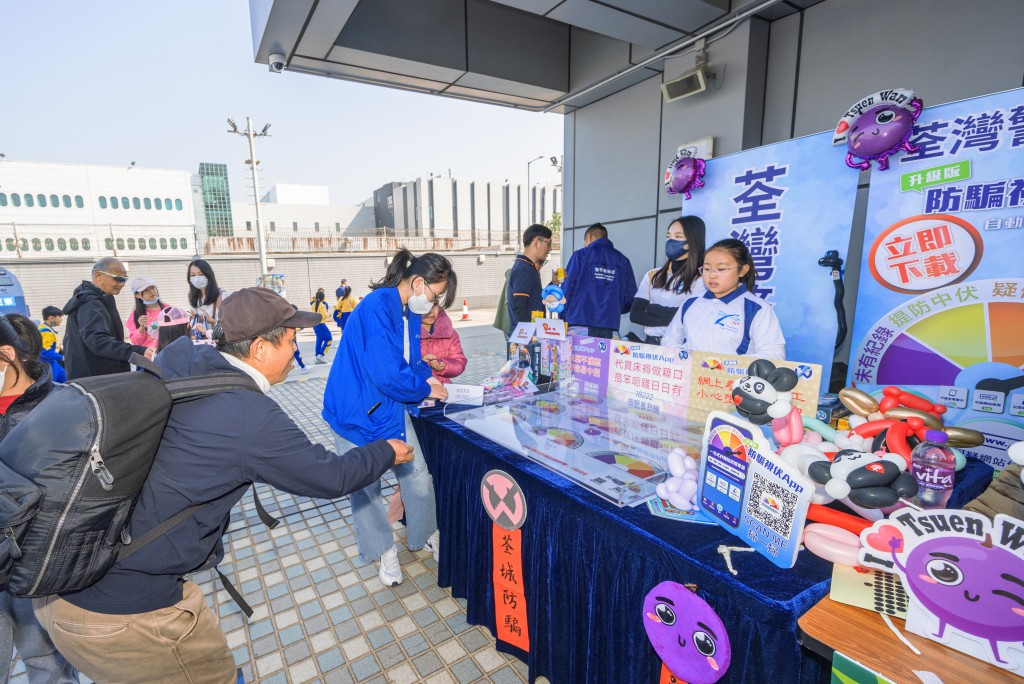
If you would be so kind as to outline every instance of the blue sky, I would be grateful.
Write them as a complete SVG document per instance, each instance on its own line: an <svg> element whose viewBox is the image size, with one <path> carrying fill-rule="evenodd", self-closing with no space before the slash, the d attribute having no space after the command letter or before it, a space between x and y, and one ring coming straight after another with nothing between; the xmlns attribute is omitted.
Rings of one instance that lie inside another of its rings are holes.
<svg viewBox="0 0 1024 684"><path fill-rule="evenodd" d="M4 3L0 11L5 63L0 150L8 159L81 163L118 164L197 170L199 161L228 163L234 199L247 197L245 139L225 132L228 116L243 126L247 114L259 128L270 121L272 137L256 142L264 189L276 182L328 184L333 204L360 202L385 182L451 170L454 177L525 182L527 161L538 156L562 155L564 118L556 114L539 114L293 73L273 74L254 62L247 0L179 0L173 3L116 0L99 3L62 1ZM557 182L557 171L539 161L532 166L533 182Z"/></svg>

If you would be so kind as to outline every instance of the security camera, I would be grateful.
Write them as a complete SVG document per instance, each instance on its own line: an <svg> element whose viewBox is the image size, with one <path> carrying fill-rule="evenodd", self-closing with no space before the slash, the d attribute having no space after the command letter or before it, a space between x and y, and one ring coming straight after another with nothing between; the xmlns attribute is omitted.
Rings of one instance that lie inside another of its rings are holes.
<svg viewBox="0 0 1024 684"><path fill-rule="evenodd" d="M284 69L286 65L286 57L281 54L271 54L269 57L269 71L276 73L281 73Z"/></svg>

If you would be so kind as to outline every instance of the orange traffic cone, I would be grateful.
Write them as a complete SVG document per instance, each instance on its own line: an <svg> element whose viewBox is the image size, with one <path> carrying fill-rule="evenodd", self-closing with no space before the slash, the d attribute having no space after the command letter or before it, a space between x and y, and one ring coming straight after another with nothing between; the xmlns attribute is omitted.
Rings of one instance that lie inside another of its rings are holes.
<svg viewBox="0 0 1024 684"><path fill-rule="evenodd" d="M460 321L466 321L470 320L470 316L469 312L468 303L466 299L464 299L462 310L462 315Z"/></svg>

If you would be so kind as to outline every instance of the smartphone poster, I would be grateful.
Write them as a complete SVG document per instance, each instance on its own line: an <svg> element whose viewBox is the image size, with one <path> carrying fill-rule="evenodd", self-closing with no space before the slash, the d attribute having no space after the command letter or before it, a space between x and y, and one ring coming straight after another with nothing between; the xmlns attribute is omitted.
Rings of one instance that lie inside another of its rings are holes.
<svg viewBox="0 0 1024 684"><path fill-rule="evenodd" d="M810 481L778 458L759 428L738 416L716 411L707 416L699 477L698 506L703 513L780 567L789 568L795 564L807 512L814 489Z"/></svg>

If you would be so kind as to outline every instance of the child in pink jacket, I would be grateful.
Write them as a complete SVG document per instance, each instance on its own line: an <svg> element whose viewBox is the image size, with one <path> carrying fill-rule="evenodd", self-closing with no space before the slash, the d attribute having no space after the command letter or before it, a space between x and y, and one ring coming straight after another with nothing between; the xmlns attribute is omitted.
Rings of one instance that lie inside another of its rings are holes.
<svg viewBox="0 0 1024 684"><path fill-rule="evenodd" d="M467 359L463 351L460 340L447 313L435 304L429 313L421 317L421 347L422 359L432 368L434 377L444 384L448 384L465 370Z"/></svg>

